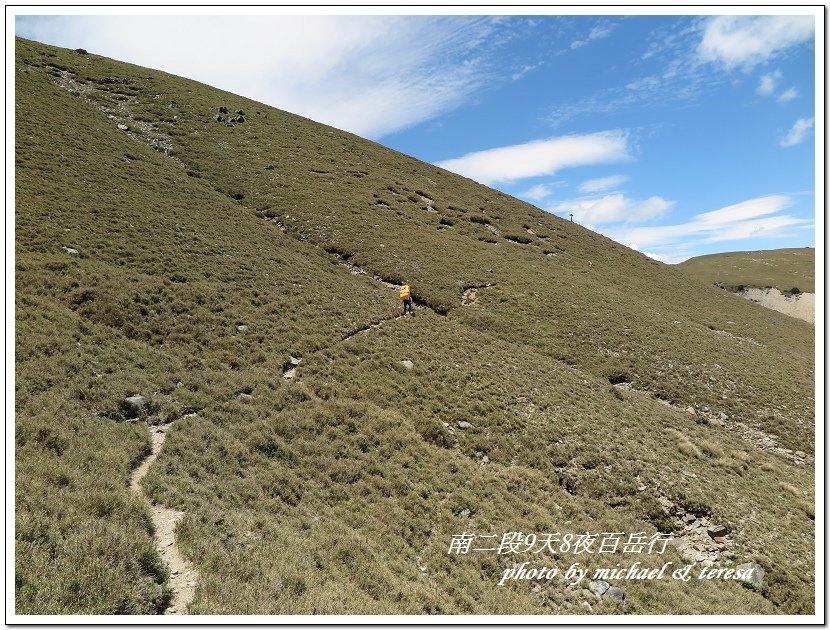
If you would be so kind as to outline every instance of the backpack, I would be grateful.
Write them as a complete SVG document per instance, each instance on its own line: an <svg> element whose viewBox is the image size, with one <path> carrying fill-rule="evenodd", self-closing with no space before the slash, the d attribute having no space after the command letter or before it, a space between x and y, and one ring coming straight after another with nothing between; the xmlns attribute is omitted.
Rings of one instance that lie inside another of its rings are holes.
<svg viewBox="0 0 830 630"><path fill-rule="evenodd" d="M400 297L401 300L405 301L409 299L411 294L410 287L409 285L406 285L402 286L399 293Z"/></svg>

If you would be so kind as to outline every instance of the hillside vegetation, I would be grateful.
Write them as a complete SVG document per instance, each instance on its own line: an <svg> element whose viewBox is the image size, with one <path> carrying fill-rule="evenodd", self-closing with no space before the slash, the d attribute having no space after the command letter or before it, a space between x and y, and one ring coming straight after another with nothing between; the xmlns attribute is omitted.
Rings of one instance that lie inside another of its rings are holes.
<svg viewBox="0 0 830 630"><path fill-rule="evenodd" d="M728 290L735 291L744 287L767 288L776 288L782 293L815 293L815 249L806 247L746 252L731 252L694 257L677 265L680 269L709 284L719 284Z"/></svg>
<svg viewBox="0 0 830 630"><path fill-rule="evenodd" d="M762 309L598 235L491 189L355 136L205 85L144 68L17 39L15 74L15 359L15 609L17 613L159 613L170 603L170 572L156 548L147 505L128 488L130 475L150 450L150 427L166 425L166 443L141 484L150 499L184 513L175 542L201 576L188 612L203 614L494 614L802 614L814 612L814 332L811 326ZM557 579L498 581L515 564L602 567L702 563L721 568L752 563L764 572L755 586L736 580L607 580L625 593L624 602ZM673 533L680 542L661 554L575 554L567 549L447 553L454 535L508 533ZM403 318L396 285L411 284L417 309ZM706 535L705 522L723 527L715 544ZM124 403L133 394L147 399L139 411ZM693 549L697 533L718 549Z"/></svg>

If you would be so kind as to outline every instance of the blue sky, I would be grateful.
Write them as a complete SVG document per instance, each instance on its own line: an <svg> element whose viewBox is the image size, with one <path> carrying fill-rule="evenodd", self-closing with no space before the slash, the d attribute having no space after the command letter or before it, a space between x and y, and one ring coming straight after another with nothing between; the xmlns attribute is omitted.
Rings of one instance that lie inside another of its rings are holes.
<svg viewBox="0 0 830 630"><path fill-rule="evenodd" d="M263 8L248 9L254 15L150 15L99 15L25 16L26 7L17 7L15 34L59 46L76 48L192 78L352 132L479 181L579 223L665 262L678 262L692 256L713 252L815 246L816 216L816 28L821 28L820 8L797 10L803 15L372 15L257 15Z"/></svg>

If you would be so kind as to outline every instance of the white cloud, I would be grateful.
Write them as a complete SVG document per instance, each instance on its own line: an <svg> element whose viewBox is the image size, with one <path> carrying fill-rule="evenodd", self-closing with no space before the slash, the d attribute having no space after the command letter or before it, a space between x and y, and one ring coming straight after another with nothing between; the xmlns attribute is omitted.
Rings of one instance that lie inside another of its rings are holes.
<svg viewBox="0 0 830 630"><path fill-rule="evenodd" d="M603 192L613 188L627 181L627 177L620 175L614 175L606 177L588 180L579 185L579 191L585 193L594 193Z"/></svg>
<svg viewBox="0 0 830 630"><path fill-rule="evenodd" d="M791 87L778 96L778 102L785 103L793 100L798 97L798 93L795 88Z"/></svg>
<svg viewBox="0 0 830 630"><path fill-rule="evenodd" d="M576 220L589 227L604 224L624 222L629 223L636 223L661 216L674 206L675 202L656 196L643 200L633 200L620 193L597 197L587 197L560 202L553 206L550 211L562 214L573 214Z"/></svg>
<svg viewBox="0 0 830 630"><path fill-rule="evenodd" d="M749 69L769 59L786 48L813 40L815 27L814 16L780 16L721 16L713 17L705 23L703 35L697 51L700 58L704 61L719 62L728 69L739 68Z"/></svg>
<svg viewBox="0 0 830 630"><path fill-rule="evenodd" d="M813 225L811 221L779 213L793 204L794 200L786 195L770 195L752 199L716 210L693 216L690 221L682 224L640 227L615 227L602 231L605 235L626 245L640 250L644 248L671 251L682 245L688 248L693 242L712 242L764 237L775 237L788 228L804 229Z"/></svg>
<svg viewBox="0 0 830 630"><path fill-rule="evenodd" d="M541 201L550 196L553 192L551 186L544 184L538 184L523 192L518 194L518 197L535 201Z"/></svg>
<svg viewBox="0 0 830 630"><path fill-rule="evenodd" d="M488 36L497 27L489 17L369 16L309 16L287 15L243 16L126 15L19 18L16 27L19 35L70 48L82 47L94 53L185 76L373 139L423 122L457 106L494 79L489 61L497 53Z"/></svg>
<svg viewBox="0 0 830 630"><path fill-rule="evenodd" d="M777 71L763 75L760 79L759 85L756 91L759 95L768 96L774 93L776 82L782 78L782 75L780 71L776 70Z"/></svg>
<svg viewBox="0 0 830 630"><path fill-rule="evenodd" d="M814 127L814 118L807 119L803 118L797 120L785 137L780 142L780 146L785 147L793 146L799 144L804 141L808 133Z"/></svg>
<svg viewBox="0 0 830 630"><path fill-rule="evenodd" d="M585 39L572 42L570 46L571 49L577 49L587 45L588 44L593 41L607 37L612 32L613 28L611 25L605 24L600 24L593 28Z"/></svg>
<svg viewBox="0 0 830 630"><path fill-rule="evenodd" d="M485 185L518 180L536 176L550 175L563 168L618 161L628 159L628 137L624 131L609 131L583 135L573 135L533 141L521 144L470 153L461 157L438 162L438 166L471 178Z"/></svg>
<svg viewBox="0 0 830 630"><path fill-rule="evenodd" d="M516 81L522 78L530 72L534 70L542 65L540 62L536 64L528 65L524 65L521 69L515 72L511 76L512 81Z"/></svg>

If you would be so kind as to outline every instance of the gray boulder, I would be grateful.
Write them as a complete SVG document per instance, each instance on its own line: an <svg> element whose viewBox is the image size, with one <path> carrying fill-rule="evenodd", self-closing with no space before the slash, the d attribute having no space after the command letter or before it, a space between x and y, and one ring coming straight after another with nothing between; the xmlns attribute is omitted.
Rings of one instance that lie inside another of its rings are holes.
<svg viewBox="0 0 830 630"><path fill-rule="evenodd" d="M413 369L414 365L413 361L406 359L408 360L404 360L400 361L401 365L402 365L407 369Z"/></svg>
<svg viewBox="0 0 830 630"><path fill-rule="evenodd" d="M743 563L735 568L743 573L748 573L748 577L742 580L756 589L760 588L764 578L765 572L761 566L755 563Z"/></svg>
<svg viewBox="0 0 830 630"><path fill-rule="evenodd" d="M605 592L604 596L617 601L621 603L625 603L625 594L623 590L618 587L612 586Z"/></svg>

